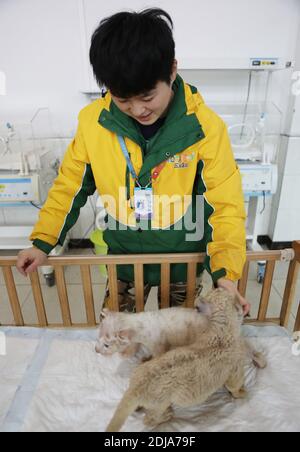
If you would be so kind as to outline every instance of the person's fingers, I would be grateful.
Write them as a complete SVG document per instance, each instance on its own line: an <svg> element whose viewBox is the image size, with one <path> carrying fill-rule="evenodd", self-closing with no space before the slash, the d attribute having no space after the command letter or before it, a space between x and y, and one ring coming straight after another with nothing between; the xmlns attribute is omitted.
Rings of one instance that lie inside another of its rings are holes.
<svg viewBox="0 0 300 452"><path fill-rule="evenodd" d="M239 294L239 301L243 308L243 310L244 316L248 316L248 315L250 311L251 306L246 299Z"/></svg>
<svg viewBox="0 0 300 452"><path fill-rule="evenodd" d="M27 276L25 269L28 264L28 258L20 256L19 257L16 266L17 270L24 276Z"/></svg>
<svg viewBox="0 0 300 452"><path fill-rule="evenodd" d="M250 311L251 306L247 301L247 300L242 297L241 296L240 302L243 308L244 315L245 317L248 316L248 315Z"/></svg>
<svg viewBox="0 0 300 452"><path fill-rule="evenodd" d="M21 275L25 277L27 276L25 271L23 270L22 266L17 265L17 267L16 265L18 271Z"/></svg>
<svg viewBox="0 0 300 452"><path fill-rule="evenodd" d="M28 274L33 272L37 269L38 265L37 259L36 261L35 259L32 263L25 268L26 275L28 275Z"/></svg>
<svg viewBox="0 0 300 452"><path fill-rule="evenodd" d="M27 276L26 272L22 269L24 268L17 268L20 274L25 277Z"/></svg>
<svg viewBox="0 0 300 452"><path fill-rule="evenodd" d="M250 317L250 312L251 306L248 302L247 304L243 306L244 317Z"/></svg>

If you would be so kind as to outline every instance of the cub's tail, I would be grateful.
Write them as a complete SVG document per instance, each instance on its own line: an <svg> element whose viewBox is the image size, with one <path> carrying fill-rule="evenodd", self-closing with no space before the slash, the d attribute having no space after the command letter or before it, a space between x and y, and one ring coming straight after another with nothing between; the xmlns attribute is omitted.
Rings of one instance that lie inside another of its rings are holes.
<svg viewBox="0 0 300 452"><path fill-rule="evenodd" d="M138 408L139 404L136 397L133 393L133 391L129 388L125 393L116 410L110 422L107 427L106 432L118 432L122 427L128 417Z"/></svg>

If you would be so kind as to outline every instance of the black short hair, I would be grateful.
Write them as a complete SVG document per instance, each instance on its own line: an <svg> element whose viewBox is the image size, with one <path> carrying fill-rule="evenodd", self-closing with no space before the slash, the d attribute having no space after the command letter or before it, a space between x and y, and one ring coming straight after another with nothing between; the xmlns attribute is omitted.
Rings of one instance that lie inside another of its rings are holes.
<svg viewBox="0 0 300 452"><path fill-rule="evenodd" d="M126 98L144 93L153 89L158 81L170 83L170 78L175 55L175 45L172 33L173 23L168 13L161 9L151 8L138 12L121 12L102 20L92 36L90 51L90 60L96 80L99 86L105 85L116 97Z"/></svg>

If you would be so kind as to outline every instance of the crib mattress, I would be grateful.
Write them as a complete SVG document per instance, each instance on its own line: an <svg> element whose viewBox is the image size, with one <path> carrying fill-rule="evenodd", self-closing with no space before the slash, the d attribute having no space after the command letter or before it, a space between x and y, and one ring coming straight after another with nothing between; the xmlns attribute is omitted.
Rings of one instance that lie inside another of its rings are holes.
<svg viewBox="0 0 300 452"><path fill-rule="evenodd" d="M104 357L93 352L97 330L55 330L27 328L10 328L0 328L6 334L7 354L0 357L0 432L103 432L117 405L128 385L129 377L136 363L119 357ZM175 409L175 416L171 421L156 428L155 432L195 432L208 431L231 432L273 432L277 431L292 432L300 432L300 356L295 356L292 352L292 342L286 330L275 326L245 326L243 332L258 349L264 351L268 360L268 367L261 371L249 365L246 375L246 384L249 394L245 400L233 400L226 391L222 390L215 394L204 404L187 409ZM125 432L152 431L145 428L142 421L143 413L137 412L127 420L123 428Z"/></svg>

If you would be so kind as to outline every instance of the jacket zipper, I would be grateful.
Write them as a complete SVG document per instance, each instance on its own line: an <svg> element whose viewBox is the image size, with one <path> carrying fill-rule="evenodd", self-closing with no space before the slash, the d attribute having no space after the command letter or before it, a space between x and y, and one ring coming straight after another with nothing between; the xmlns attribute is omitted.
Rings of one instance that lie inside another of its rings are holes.
<svg viewBox="0 0 300 452"><path fill-rule="evenodd" d="M126 176L125 174L126 182L126 189L127 201L129 201L131 196L130 191L130 174L127 164L126 167Z"/></svg>

